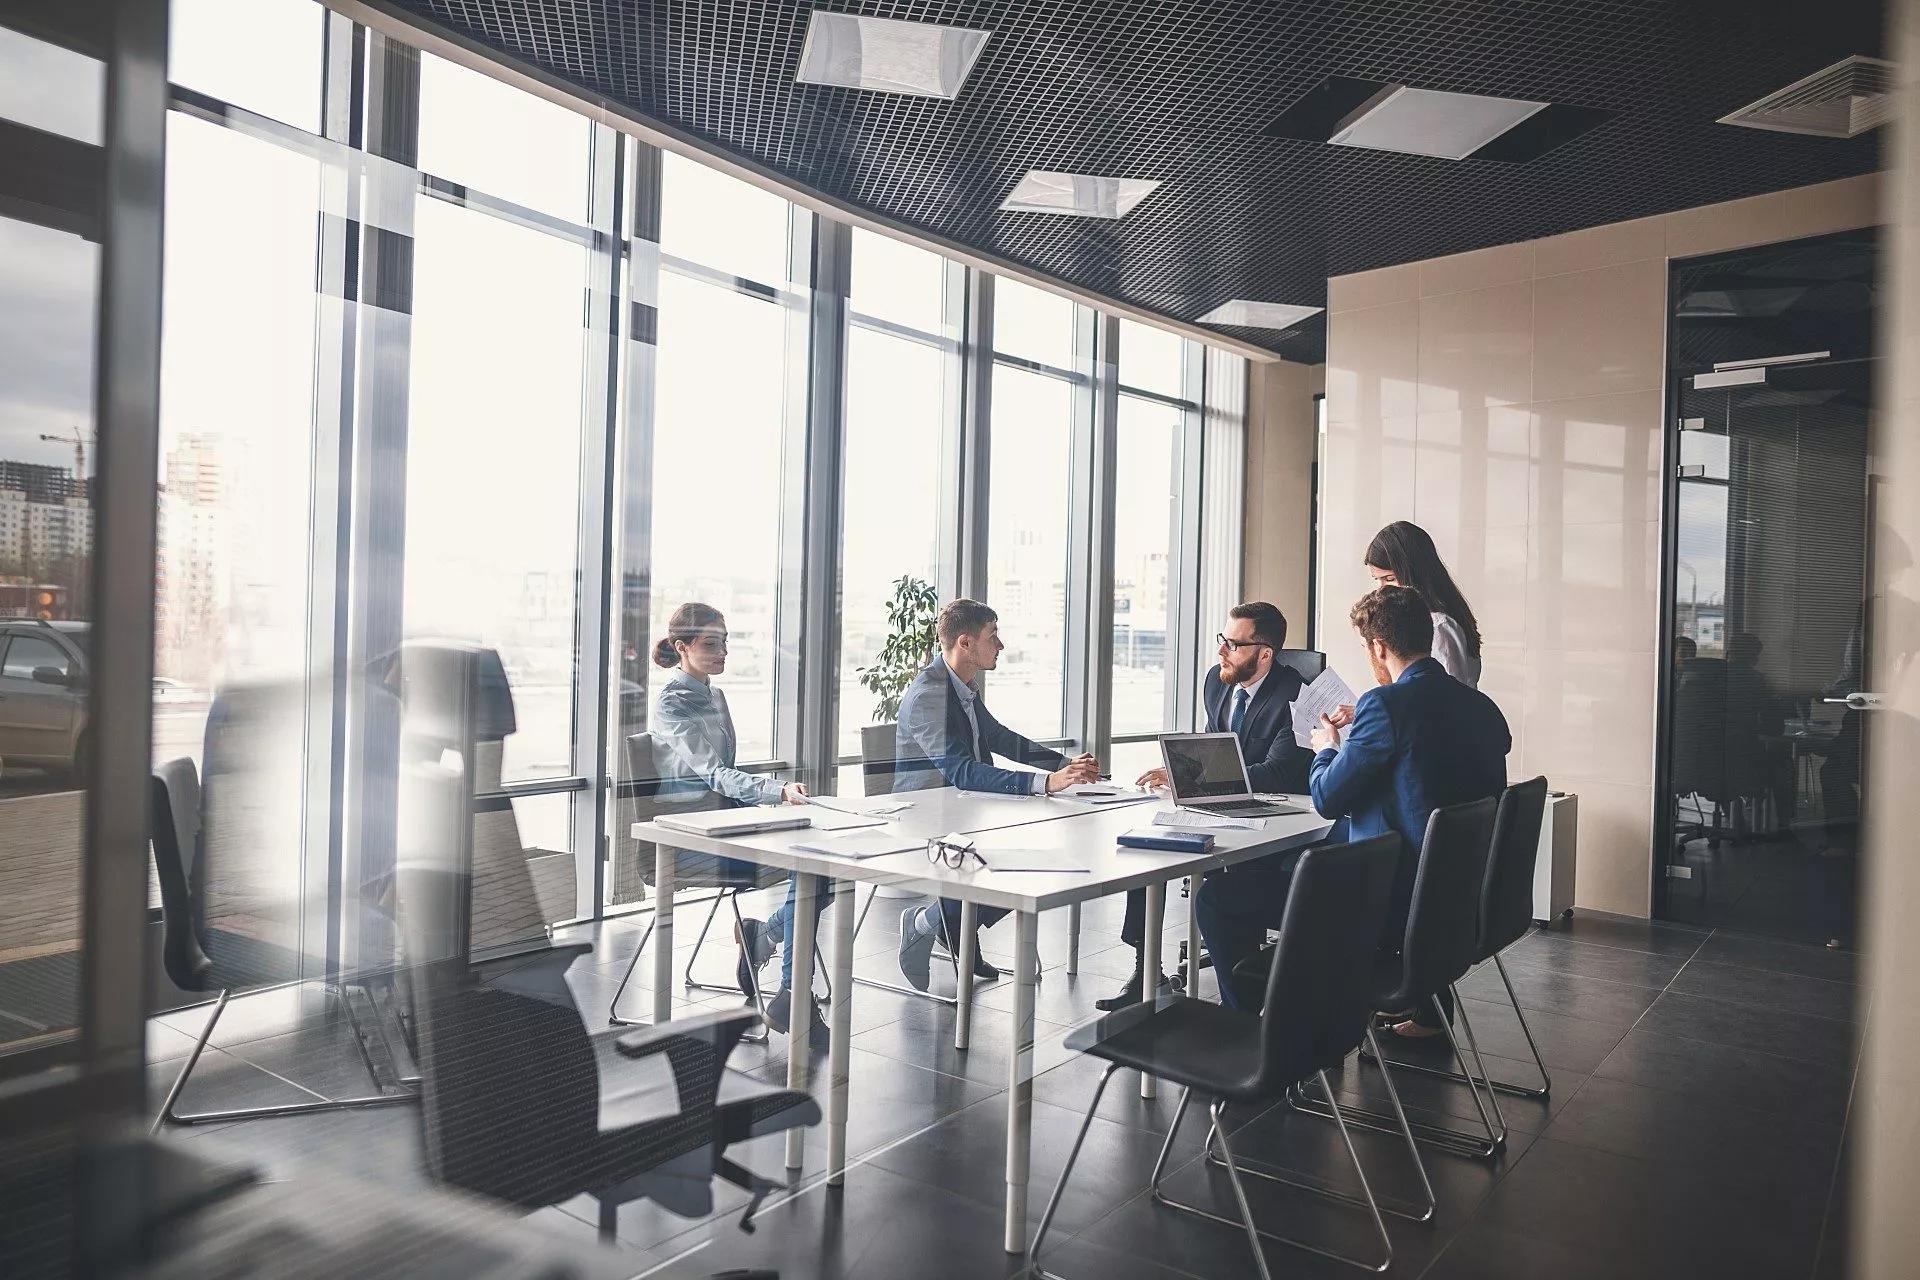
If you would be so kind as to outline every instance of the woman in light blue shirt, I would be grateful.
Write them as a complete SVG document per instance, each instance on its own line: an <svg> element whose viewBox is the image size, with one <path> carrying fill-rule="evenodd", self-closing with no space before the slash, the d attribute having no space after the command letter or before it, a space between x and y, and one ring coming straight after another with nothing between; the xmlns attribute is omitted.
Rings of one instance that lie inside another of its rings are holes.
<svg viewBox="0 0 1920 1280"><path fill-rule="evenodd" d="M654 664L672 671L656 701L651 725L661 777L660 798L669 805L681 796L694 803L711 796L723 807L808 802L806 786L737 768L737 738L725 694L711 682L726 669L729 639L723 614L706 604L692 602L681 605L670 617L667 635L654 646ZM741 950L738 975L743 994L753 995L753 976L771 955L773 945L789 937L796 896L791 882L787 900L768 922L746 919L744 932L735 930ZM778 1031L787 1032L792 955L783 957L781 987L766 1006L767 1021ZM828 1032L816 1006L811 1035L816 1044L824 1044ZM729 860L726 870L752 876L754 864ZM816 897L816 908L823 911L832 898L830 886L822 886Z"/></svg>

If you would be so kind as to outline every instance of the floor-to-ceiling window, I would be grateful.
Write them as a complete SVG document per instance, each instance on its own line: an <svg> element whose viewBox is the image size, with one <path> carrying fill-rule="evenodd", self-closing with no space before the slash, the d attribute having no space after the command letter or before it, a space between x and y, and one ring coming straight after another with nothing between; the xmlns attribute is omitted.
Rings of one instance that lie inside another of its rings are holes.
<svg viewBox="0 0 1920 1280"><path fill-rule="evenodd" d="M1092 413L1091 378L1077 352L1088 348L1082 338L1092 316L1069 300L1014 281L995 281L990 469L988 509L987 602L1001 614L1000 630L1007 647L991 680L995 716L1031 738L1065 737L1068 673L1068 577L1076 479L1074 472L1076 414Z"/></svg>

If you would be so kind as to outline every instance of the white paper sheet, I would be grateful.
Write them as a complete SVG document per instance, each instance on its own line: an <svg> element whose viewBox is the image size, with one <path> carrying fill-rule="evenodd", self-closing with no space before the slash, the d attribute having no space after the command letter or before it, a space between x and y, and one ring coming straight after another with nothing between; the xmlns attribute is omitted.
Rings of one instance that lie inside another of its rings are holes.
<svg viewBox="0 0 1920 1280"><path fill-rule="evenodd" d="M866 831L823 839L810 840L796 844L795 848L802 851L859 860L899 853L924 850L927 842L877 831Z"/></svg>
<svg viewBox="0 0 1920 1280"><path fill-rule="evenodd" d="M1297 744L1304 747L1311 747L1311 734L1323 714L1329 714L1340 706L1355 703L1355 693L1330 665L1313 681L1302 689L1292 704L1293 727Z"/></svg>
<svg viewBox="0 0 1920 1280"><path fill-rule="evenodd" d="M902 812L913 807L911 801L841 797L809 796L808 804L837 812L862 816L884 817Z"/></svg>
<svg viewBox="0 0 1920 1280"><path fill-rule="evenodd" d="M1182 810L1171 810L1155 814L1153 821L1154 825L1164 827L1239 830L1263 830L1267 820L1262 818L1225 817Z"/></svg>
<svg viewBox="0 0 1920 1280"><path fill-rule="evenodd" d="M1056 793L1058 796L1092 805L1102 806L1138 803L1159 798L1150 790L1118 786L1114 784L1084 783L1074 785Z"/></svg>

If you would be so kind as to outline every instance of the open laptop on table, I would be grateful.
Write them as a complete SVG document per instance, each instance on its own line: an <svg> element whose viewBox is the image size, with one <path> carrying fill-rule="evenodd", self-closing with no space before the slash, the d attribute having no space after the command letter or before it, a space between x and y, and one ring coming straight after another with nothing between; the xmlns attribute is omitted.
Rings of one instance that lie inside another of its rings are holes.
<svg viewBox="0 0 1920 1280"><path fill-rule="evenodd" d="M1220 817L1263 817L1296 815L1306 812L1300 808L1256 798L1252 792L1238 736L1230 732L1163 734L1159 740L1164 764L1175 804L1179 808Z"/></svg>

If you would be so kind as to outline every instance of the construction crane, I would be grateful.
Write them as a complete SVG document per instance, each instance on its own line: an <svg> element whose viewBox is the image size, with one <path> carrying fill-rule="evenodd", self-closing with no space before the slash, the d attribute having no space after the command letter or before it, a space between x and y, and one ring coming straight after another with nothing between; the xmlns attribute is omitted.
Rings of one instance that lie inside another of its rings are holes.
<svg viewBox="0 0 1920 1280"><path fill-rule="evenodd" d="M83 486L86 478L86 440L80 428L76 426L70 434L64 435L41 433L38 438L43 442L58 443L71 443L75 450L75 486Z"/></svg>

